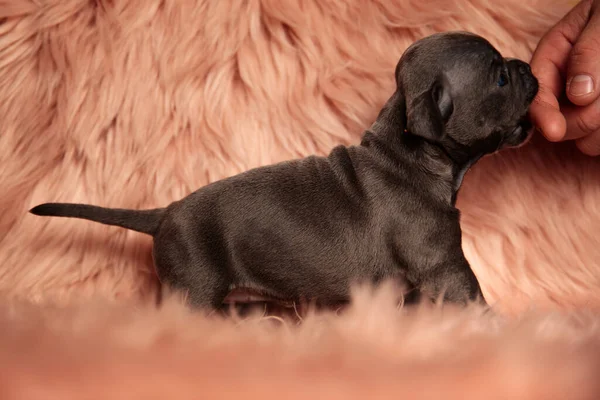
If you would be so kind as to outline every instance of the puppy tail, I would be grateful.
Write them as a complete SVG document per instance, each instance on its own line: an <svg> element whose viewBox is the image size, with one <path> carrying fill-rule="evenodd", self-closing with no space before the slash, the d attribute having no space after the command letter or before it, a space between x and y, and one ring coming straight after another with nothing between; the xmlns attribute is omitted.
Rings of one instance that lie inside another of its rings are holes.
<svg viewBox="0 0 600 400"><path fill-rule="evenodd" d="M46 203L37 206L31 209L30 213L40 216L48 216L69 217L89 220L108 225L117 226L153 236L158 229L165 211L164 208L145 210L114 209L82 204L60 203Z"/></svg>

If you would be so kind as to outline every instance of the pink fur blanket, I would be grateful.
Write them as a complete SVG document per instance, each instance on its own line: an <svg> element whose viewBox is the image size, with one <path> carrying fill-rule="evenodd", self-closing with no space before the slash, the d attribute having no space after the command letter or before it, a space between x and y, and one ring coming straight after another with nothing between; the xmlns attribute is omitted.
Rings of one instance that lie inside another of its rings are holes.
<svg viewBox="0 0 600 400"><path fill-rule="evenodd" d="M528 59L542 34L575 3L564 0L356 0L334 1L310 0L0 0L0 294L0 399L167 398L350 398L541 399L600 399L600 319L596 311L600 303L600 159L581 156L571 144L549 144L539 137L523 148L485 158L468 173L459 199L464 233L464 249L496 314L476 309L422 309L412 314L395 308L387 291L357 290L354 303L343 315L308 314L299 325L273 317L223 320L217 317L190 314L175 297L167 297L160 307L153 305L158 284L151 265L150 238L124 230L75 220L43 219L26 214L31 205L48 201L83 202L125 208L163 206L201 186L252 167L316 153L324 154L335 145L357 142L393 89L393 70L398 57L413 40L441 30L468 30L485 36L506 55Z"/></svg>

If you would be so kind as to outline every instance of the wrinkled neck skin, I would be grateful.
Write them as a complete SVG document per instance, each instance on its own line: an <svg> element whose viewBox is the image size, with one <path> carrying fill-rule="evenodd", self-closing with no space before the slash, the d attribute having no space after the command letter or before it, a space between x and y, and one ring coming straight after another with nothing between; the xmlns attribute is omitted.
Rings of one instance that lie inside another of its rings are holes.
<svg viewBox="0 0 600 400"><path fill-rule="evenodd" d="M464 147L449 137L442 144L430 143L431 146L434 146L440 149L451 163L453 170L452 174L453 178L453 194L451 203L454 206L456 202L456 196L462 184L465 175L472 166L483 157L486 153L480 149L473 151L465 150Z"/></svg>
<svg viewBox="0 0 600 400"><path fill-rule="evenodd" d="M431 191L433 196L438 198L454 207L456 202L456 197L466 173L472 165L478 161L484 154L483 153L473 154L461 150L462 146L450 139L443 143L430 142L405 130L406 123L404 113L394 108L384 107L377 119L369 129L364 133L361 145L375 154L378 159L384 160L391 169L410 165L414 166L415 171L420 171L430 177L433 184L422 189Z"/></svg>

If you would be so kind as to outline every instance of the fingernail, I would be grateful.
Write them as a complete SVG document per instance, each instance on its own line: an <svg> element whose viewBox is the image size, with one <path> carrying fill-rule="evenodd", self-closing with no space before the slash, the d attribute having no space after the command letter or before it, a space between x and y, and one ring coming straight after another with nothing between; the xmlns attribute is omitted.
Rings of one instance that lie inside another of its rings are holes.
<svg viewBox="0 0 600 400"><path fill-rule="evenodd" d="M569 91L571 95L576 96L583 96L589 94L593 91L593 81L591 76L587 75L577 75L571 79L569 87Z"/></svg>

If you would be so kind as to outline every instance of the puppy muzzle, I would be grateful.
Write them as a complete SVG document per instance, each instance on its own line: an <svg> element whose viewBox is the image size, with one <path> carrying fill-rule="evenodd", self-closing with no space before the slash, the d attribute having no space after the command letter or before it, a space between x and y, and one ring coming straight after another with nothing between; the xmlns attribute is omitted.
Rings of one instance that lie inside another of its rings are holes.
<svg viewBox="0 0 600 400"><path fill-rule="evenodd" d="M502 147L519 147L527 143L531 137L533 132L533 126L530 121L528 116L524 116L521 120L517 126L508 136L505 140Z"/></svg>
<svg viewBox="0 0 600 400"><path fill-rule="evenodd" d="M539 84L537 79L532 72L529 64L518 59L512 58L506 58L507 64L511 73L511 78L523 87L525 94L525 102L529 105L536 96L539 89Z"/></svg>

